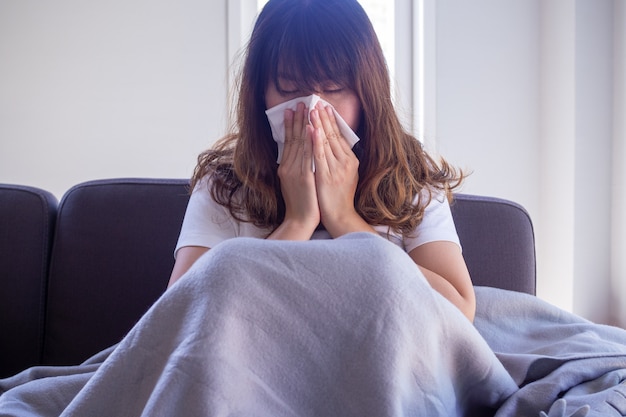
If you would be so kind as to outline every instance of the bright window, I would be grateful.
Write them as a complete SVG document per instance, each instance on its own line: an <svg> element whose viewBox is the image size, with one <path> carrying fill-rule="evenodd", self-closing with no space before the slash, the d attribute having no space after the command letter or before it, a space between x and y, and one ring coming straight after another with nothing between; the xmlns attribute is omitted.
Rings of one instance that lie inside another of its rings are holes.
<svg viewBox="0 0 626 417"><path fill-rule="evenodd" d="M394 73L395 53L394 18L394 1L384 0L359 0L359 1L371 20L380 42L393 80ZM257 0L257 5L259 12L268 0Z"/></svg>

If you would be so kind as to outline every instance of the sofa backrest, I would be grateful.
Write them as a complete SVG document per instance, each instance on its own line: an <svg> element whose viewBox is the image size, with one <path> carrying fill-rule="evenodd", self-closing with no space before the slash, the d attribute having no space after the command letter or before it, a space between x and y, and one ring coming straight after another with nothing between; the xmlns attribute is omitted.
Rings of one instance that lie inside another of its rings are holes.
<svg viewBox="0 0 626 417"><path fill-rule="evenodd" d="M187 180L120 179L95 181L79 184L68 191L60 202L49 274L47 311L43 359L44 364L75 364L106 347L118 342L166 288L174 261L173 252L188 199Z"/></svg>
<svg viewBox="0 0 626 417"><path fill-rule="evenodd" d="M0 374L10 368L19 370L36 363L61 365L78 363L121 339L165 289L174 263L173 252L189 197L187 180L129 179L113 179L88 182L76 185L63 196L56 214L54 197L43 191L25 191L23 187L0 187L0 325ZM475 285L490 286L535 294L535 252L532 222L522 206L503 199L458 194L451 206L466 262ZM44 293L46 302L45 329L42 333L44 315ZM51 252L50 239L53 228L55 232ZM5 366L7 361L15 364L12 368Z"/></svg>
<svg viewBox="0 0 626 417"><path fill-rule="evenodd" d="M0 184L0 378L9 376L25 368L38 364L41 360L45 306L45 294L50 248L56 214L57 200L51 193L34 187Z"/></svg>

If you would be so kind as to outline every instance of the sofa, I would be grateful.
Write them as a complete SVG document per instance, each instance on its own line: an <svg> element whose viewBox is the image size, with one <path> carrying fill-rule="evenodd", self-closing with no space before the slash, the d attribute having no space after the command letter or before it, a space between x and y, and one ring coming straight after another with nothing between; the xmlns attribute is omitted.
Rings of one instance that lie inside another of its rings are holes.
<svg viewBox="0 0 626 417"><path fill-rule="evenodd" d="M165 290L174 261L173 252L189 196L188 181L183 179L120 178L84 182L73 187L58 201L50 192L33 187L0 183L0 379L35 365L67 365L78 364L101 350L118 342ZM535 245L532 222L526 210L518 204L504 199L464 194L456 194L452 209L466 262L475 285L496 287L535 295L536 283Z"/></svg>

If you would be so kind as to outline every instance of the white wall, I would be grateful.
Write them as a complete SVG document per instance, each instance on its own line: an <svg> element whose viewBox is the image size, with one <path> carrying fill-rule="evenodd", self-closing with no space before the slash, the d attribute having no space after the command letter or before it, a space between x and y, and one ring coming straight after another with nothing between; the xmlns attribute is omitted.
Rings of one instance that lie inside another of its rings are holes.
<svg viewBox="0 0 626 417"><path fill-rule="evenodd" d="M626 227L626 93L626 1L616 1L614 7L614 66L613 74L614 78L613 141L613 152L612 209L611 218L612 224L611 255L611 289L612 321L626 327Z"/></svg>
<svg viewBox="0 0 626 417"><path fill-rule="evenodd" d="M622 0L399 0L396 11L402 18L401 27L409 27L410 8L427 1L432 45L428 52L426 143L455 164L473 171L463 191L515 200L527 208L535 222L538 256L538 296L596 321L625 325L624 266L626 195L624 105L626 98L624 71L626 6ZM92 179L127 176L187 178L191 174L197 154L224 133L230 60L248 31L252 14L241 11L255 6L256 0L110 1L106 2L7 0L0 2L0 182L28 184L51 190L59 197L74 183ZM417 65L419 59L406 59L406 44L396 56L399 92L417 90L404 65ZM403 108L419 108L415 97L400 96ZM420 39L397 33L395 39Z"/></svg>
<svg viewBox="0 0 626 417"><path fill-rule="evenodd" d="M608 321L611 315L609 299L612 291L610 271L611 259L611 213L612 197L611 193L612 173L611 169L613 125L613 0L585 0L576 2L576 59L575 63L576 81L574 89L576 98L575 150L574 201L574 311L598 321Z"/></svg>
<svg viewBox="0 0 626 417"><path fill-rule="evenodd" d="M538 295L550 302L595 321L626 325L626 317L617 313L617 306L624 303L624 264L612 258L624 256L623 205L624 193L623 170L613 173L611 166L624 166L623 146L623 71L614 76L617 59L624 59L624 8L622 0L473 0L437 0L436 5L436 70L433 79L436 83L436 122L434 143L438 152L454 163L473 170L464 191L507 198L525 205L534 221L537 243L538 271ZM622 48L613 47L620 39Z"/></svg>
<svg viewBox="0 0 626 417"><path fill-rule="evenodd" d="M227 60L225 47L226 31L226 2L209 2L196 0L166 1L125 1L87 2L76 0L45 2L30 0L5 0L0 3L0 182L27 184L48 189L60 197L71 185L90 179L127 176L188 178L191 174L197 154L223 133L225 123Z"/></svg>
<svg viewBox="0 0 626 417"><path fill-rule="evenodd" d="M452 162L473 172L466 185L466 191L498 196L516 200L533 213L537 212L539 124L536 107L538 102L539 62L538 46L539 38L538 6L536 1L475 0L470 2L458 0L438 0L436 4L436 84L436 143L441 154Z"/></svg>
<svg viewBox="0 0 626 417"><path fill-rule="evenodd" d="M573 309L574 243L574 195L575 149L576 97L574 89L576 72L575 67L575 2L558 1L551 0L542 4L539 13L541 40L539 45L541 76L539 87L541 99L537 107L541 124L539 156L541 177L538 194L541 209L534 218L537 225L537 248L539 260L538 274L541 278L538 283L540 292L548 299L569 310Z"/></svg>

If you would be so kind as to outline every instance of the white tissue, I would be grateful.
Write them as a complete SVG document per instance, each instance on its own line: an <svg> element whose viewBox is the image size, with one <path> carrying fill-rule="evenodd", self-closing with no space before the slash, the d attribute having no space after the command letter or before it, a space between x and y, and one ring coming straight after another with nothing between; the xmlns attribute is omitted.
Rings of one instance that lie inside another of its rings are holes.
<svg viewBox="0 0 626 417"><path fill-rule="evenodd" d="M280 104L269 109L265 112L268 118L274 140L277 144L278 150L277 164L281 162L282 158L285 139L284 114L286 109L295 110L298 103L302 102L309 111L309 123L310 121L310 113L315 107L318 102L322 102L325 106L330 104L317 95L314 94L309 96L296 98ZM358 137L352 130L335 109L331 106L340 131L351 148L359 141ZM315 171L314 161L312 159L312 170Z"/></svg>

